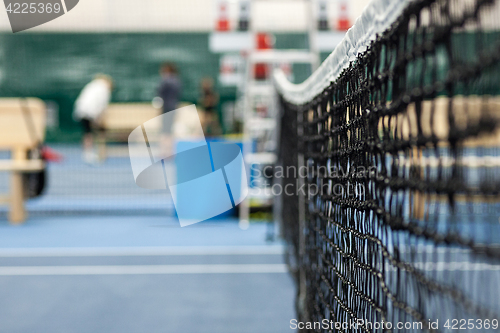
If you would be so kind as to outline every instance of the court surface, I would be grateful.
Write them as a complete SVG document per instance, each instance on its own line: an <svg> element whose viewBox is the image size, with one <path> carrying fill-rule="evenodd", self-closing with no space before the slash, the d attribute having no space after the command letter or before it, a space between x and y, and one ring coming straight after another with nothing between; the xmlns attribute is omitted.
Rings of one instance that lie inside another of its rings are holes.
<svg viewBox="0 0 500 333"><path fill-rule="evenodd" d="M265 242L266 224L252 224L248 230L240 230L235 220L211 221L180 229L176 219L164 217L39 217L30 218L23 226L9 226L5 220L0 221L0 322L0 333L27 332L80 332L84 333L93 332L184 332L188 333L215 332L219 333L252 332L288 332L290 319L294 318L294 306L295 288L283 262L282 244Z"/></svg>

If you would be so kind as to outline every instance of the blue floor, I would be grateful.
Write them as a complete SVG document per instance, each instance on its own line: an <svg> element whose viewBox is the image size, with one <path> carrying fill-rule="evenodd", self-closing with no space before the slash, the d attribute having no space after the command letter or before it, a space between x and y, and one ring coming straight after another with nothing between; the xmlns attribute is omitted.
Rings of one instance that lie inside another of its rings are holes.
<svg viewBox="0 0 500 333"><path fill-rule="evenodd" d="M11 226L4 220L0 221L0 333L41 333L104 332L109 333L148 332L221 333L252 332L290 332L289 323L294 316L295 286L283 263L282 246L279 242L268 243L265 239L267 228L265 224L251 224L249 230L241 230L235 220L208 221L182 228L174 218L162 217L32 217L22 226ZM165 268L169 273L148 273L148 269ZM106 270L116 267L124 271L108 274ZM65 269L77 269L78 273L67 273ZM227 272L206 272L216 268ZM187 267L194 270L187 273L181 271Z"/></svg>
<svg viewBox="0 0 500 333"><path fill-rule="evenodd" d="M0 248L47 247L97 247L138 246L216 246L269 245L265 239L267 227L264 223L252 224L248 230L241 230L238 226L237 220L228 219L207 221L181 228L178 221L173 217L150 216L143 217L139 216L99 217L94 216L82 217L70 216L66 217L31 217L25 224L18 226L10 226L6 220L0 220Z"/></svg>

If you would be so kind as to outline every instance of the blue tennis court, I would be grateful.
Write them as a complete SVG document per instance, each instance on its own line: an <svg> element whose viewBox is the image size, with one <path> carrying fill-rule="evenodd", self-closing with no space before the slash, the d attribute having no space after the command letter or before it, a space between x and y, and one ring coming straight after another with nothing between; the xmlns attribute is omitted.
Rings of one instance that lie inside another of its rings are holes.
<svg viewBox="0 0 500 333"><path fill-rule="evenodd" d="M6 0L0 6L0 333L285 333L400 333L497 332L500 326L500 0L37 0L33 2Z"/></svg>
<svg viewBox="0 0 500 333"><path fill-rule="evenodd" d="M294 284L283 261L283 246L279 243L266 243L265 238L267 228L265 224L255 224L243 232L235 220L212 221L181 229L174 219L166 217L35 217L22 226L11 227L4 220L0 226L0 311L1 332L259 332L289 332L289 320L294 317Z"/></svg>

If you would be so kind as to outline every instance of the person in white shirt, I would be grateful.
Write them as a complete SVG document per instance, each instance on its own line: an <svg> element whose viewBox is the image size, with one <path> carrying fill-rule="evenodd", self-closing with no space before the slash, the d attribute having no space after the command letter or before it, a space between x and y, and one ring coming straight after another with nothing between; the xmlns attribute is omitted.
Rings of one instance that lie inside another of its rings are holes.
<svg viewBox="0 0 500 333"><path fill-rule="evenodd" d="M97 155L93 149L93 141L92 128L98 128L99 118L108 106L111 98L111 93L113 89L113 81L111 77L101 74L97 74L94 79L83 88L75 103L73 115L74 119L80 122L84 131L83 144L83 158L86 163L95 163L97 160Z"/></svg>

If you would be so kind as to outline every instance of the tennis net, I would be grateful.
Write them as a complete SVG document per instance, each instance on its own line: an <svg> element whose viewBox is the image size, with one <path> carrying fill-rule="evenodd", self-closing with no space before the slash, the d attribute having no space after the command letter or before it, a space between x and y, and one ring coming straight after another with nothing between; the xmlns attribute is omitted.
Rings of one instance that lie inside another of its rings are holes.
<svg viewBox="0 0 500 333"><path fill-rule="evenodd" d="M299 328L316 332L407 332L420 331L443 332L466 328L472 331L498 331L500 316L500 125L500 3L494 0L383 0L371 2L341 43L310 78L300 85L290 84L281 73L275 73L275 85L279 94L282 112L281 125L280 160L284 170L298 168L299 172L283 177L281 185L290 187L283 196L282 229L288 245L288 261L298 287L297 308ZM306 176L295 178L302 168L307 169Z"/></svg>

